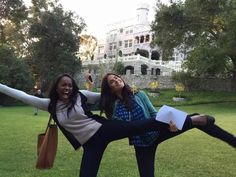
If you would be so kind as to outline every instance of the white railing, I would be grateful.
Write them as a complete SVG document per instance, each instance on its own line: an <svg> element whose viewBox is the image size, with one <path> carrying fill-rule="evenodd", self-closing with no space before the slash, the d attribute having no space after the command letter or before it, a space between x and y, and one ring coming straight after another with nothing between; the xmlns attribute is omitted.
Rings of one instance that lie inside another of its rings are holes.
<svg viewBox="0 0 236 177"><path fill-rule="evenodd" d="M89 60L82 61L82 65L84 66L93 65L105 64L114 63L118 61L125 63L126 62L131 62L142 61L149 64L156 65L158 67L162 66L176 71L180 71L181 69L182 61L168 61L152 60L148 58L138 55L134 55L132 56L127 56L114 58L110 58L104 59L106 58L101 59Z"/></svg>

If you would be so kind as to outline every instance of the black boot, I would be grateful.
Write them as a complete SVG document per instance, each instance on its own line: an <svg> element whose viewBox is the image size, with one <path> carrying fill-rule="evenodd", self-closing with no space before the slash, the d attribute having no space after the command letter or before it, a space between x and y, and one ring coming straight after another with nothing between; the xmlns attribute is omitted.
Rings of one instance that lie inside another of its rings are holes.
<svg viewBox="0 0 236 177"><path fill-rule="evenodd" d="M197 113L195 113L191 115L192 123L194 126L212 126L215 122L215 118L211 116L207 115L200 115Z"/></svg>
<svg viewBox="0 0 236 177"><path fill-rule="evenodd" d="M214 124L215 122L215 118L211 116L207 115L205 115L207 120L207 126L210 126Z"/></svg>

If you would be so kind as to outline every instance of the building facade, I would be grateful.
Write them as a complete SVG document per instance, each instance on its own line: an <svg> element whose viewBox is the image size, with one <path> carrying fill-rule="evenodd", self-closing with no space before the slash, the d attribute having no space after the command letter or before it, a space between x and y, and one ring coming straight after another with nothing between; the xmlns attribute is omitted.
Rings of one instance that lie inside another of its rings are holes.
<svg viewBox="0 0 236 177"><path fill-rule="evenodd" d="M97 41L97 47L94 54L93 58L88 58L82 61L82 65L85 69L90 68L95 77L99 78L99 75L103 75L100 73L112 72L112 65L118 61L122 62L125 67L125 75L148 75L151 80L156 79L160 76L171 76L173 71L180 71L182 63L185 57L184 54L179 52L175 48L173 55L172 60L168 61L163 60L162 57L160 48L157 46L151 49L150 45L154 38L154 34L153 33L150 26L151 22L148 20L149 10L149 6L146 4L139 4L136 10L136 16L133 18L124 20L108 25L108 31L105 39Z"/></svg>

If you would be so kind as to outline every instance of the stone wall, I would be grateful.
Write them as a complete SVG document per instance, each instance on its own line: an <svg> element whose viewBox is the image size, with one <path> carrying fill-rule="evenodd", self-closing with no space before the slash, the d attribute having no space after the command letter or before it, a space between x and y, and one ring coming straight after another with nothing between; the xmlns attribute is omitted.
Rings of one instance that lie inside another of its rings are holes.
<svg viewBox="0 0 236 177"><path fill-rule="evenodd" d="M130 74L126 74L128 75L124 75L120 76L131 86L133 86L133 85L141 89L145 88L149 88L149 84L153 81L158 81L159 85L158 88L163 89L169 89L174 88L174 84L170 76L158 76L142 75ZM85 88L85 79L83 75L84 74L80 74L75 77L75 78L80 88L83 89ZM94 74L92 74L92 77L94 81L94 87L99 88L101 84L101 79L98 75Z"/></svg>
<svg viewBox="0 0 236 177"><path fill-rule="evenodd" d="M152 81L158 81L159 85L158 86L159 89L173 89L174 87L174 83L171 78L170 76L159 76L141 75L125 75L121 77L131 86L133 85L137 87L142 89L145 88L150 88L149 85Z"/></svg>
<svg viewBox="0 0 236 177"><path fill-rule="evenodd" d="M143 75L132 74L129 74L125 75L120 76L131 86L135 86L141 89L145 88L149 88L149 84L153 81L158 81L159 85L158 88L161 89L173 89L175 88L174 83L171 78L171 76L163 76ZM236 86L234 86L232 81L228 79L195 79L192 85L188 86L190 90L198 90L219 91L236 92ZM83 75L84 74L80 74L75 77L75 78L81 89L84 89L85 79ZM95 74L91 74L94 80L94 87L99 88L100 88L101 82L101 76Z"/></svg>

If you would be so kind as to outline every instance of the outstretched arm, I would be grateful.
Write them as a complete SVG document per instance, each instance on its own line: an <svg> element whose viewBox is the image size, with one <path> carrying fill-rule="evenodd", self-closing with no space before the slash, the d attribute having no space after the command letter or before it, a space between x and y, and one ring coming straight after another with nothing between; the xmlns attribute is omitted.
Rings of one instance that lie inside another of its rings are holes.
<svg viewBox="0 0 236 177"><path fill-rule="evenodd" d="M80 92L84 94L87 98L88 99L88 103L94 104L95 103L99 101L100 99L101 94L96 92L92 92L87 90L80 90Z"/></svg>
<svg viewBox="0 0 236 177"><path fill-rule="evenodd" d="M21 101L25 103L33 106L46 111L48 110L48 106L50 101L50 99L44 98L39 98L35 96L30 95L22 91L12 88L9 87L0 83L0 93L2 93L16 99Z"/></svg>

